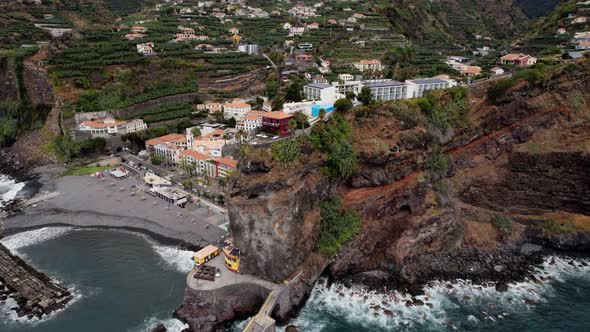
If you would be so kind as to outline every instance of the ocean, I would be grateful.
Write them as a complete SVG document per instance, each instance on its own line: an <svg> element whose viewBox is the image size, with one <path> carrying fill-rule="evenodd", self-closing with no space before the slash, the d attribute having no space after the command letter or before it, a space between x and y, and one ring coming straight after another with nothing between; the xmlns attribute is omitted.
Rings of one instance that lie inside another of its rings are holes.
<svg viewBox="0 0 590 332"><path fill-rule="evenodd" d="M0 306L0 332L48 332L99 331L126 332L145 331L161 320L171 332L181 331L184 327L181 322L172 318L172 311L182 303L186 274L192 268L191 252L159 244L145 235L118 230L77 229L72 227L56 227L35 230L8 236L0 242L34 266L73 290L76 299L64 309L40 321L19 320L10 309L15 303L8 301ZM401 292L370 291L361 286L346 287L336 282L329 286L323 279L315 286L309 299L297 316L290 322L304 332L407 331L587 331L590 320L590 261L586 259L573 260L560 257L548 257L535 273L540 282L530 281L512 284L507 292L498 293L493 286L485 287L465 281L453 283L433 281L425 290L425 295L416 297L425 303L420 306L405 306L410 296ZM0 195L13 196L20 185L5 179ZM229 331L241 331L246 321L234 323Z"/></svg>
<svg viewBox="0 0 590 332"><path fill-rule="evenodd" d="M186 275L192 267L191 256L192 252L160 245L145 235L124 231L77 229L69 227L39 229L13 235L0 240L7 247L32 265L71 289L75 295L74 300L66 308L39 321L30 321L25 318L18 319L10 308L16 304L10 300L0 306L0 332L54 332L145 331L160 321L172 332L181 331L184 326L181 322L172 318L172 313L182 302L185 286Z"/></svg>

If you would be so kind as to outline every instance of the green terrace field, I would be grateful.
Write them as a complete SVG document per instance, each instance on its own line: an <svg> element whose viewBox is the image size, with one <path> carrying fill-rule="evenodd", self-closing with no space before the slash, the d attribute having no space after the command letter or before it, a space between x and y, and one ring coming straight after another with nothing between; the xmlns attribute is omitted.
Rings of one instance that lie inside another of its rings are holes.
<svg viewBox="0 0 590 332"><path fill-rule="evenodd" d="M33 44L38 41L48 40L49 36L48 32L34 26L34 25L25 14L18 12L8 12L4 13L0 13L0 48L14 48L24 44Z"/></svg>
<svg viewBox="0 0 590 332"><path fill-rule="evenodd" d="M319 30L307 32L296 42L308 42L312 43L321 56L335 63L348 63L362 59L377 58L381 58L385 53L393 48L400 47L404 47L408 45L407 40L403 36L394 34L388 31L383 33L373 31L369 32L356 29L351 33L346 31L344 27L339 26L325 27L322 26ZM364 47L353 42L366 41Z"/></svg>
<svg viewBox="0 0 590 332"><path fill-rule="evenodd" d="M178 103L164 106L146 111L141 112L137 112L124 118L124 119L139 118L143 119L146 123L150 124L152 123L170 120L189 117L193 111L192 103Z"/></svg>

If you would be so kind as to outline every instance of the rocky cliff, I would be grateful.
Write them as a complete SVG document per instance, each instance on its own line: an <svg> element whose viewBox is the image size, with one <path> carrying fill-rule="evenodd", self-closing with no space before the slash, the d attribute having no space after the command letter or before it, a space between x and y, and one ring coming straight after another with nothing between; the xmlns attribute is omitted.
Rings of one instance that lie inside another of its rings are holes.
<svg viewBox="0 0 590 332"><path fill-rule="evenodd" d="M534 257L519 254L539 251L533 244L558 249L588 251L590 224L590 172L589 155L590 129L588 99L590 88L590 65L583 63L575 69L556 68L543 82L531 83L521 81L506 92L504 97L493 103L487 99L484 89L473 89L468 96L471 107L466 124L453 127L443 137L422 118L412 119L396 105L384 105L374 109L360 108L345 114L352 125L352 141L358 156L358 166L353 176L346 182L331 182L322 171L322 161L304 153L298 166L285 169L275 166L265 149L259 149L240 160L241 173L230 185L230 225L233 236L243 253L245 271L277 282L303 269L310 277L319 275L326 265L330 274L336 277L378 270L399 277L404 283L421 283L433 277L452 278L461 277L479 280L510 280L524 277ZM320 221L318 205L321 200L332 195L342 196L346 207L357 211L363 219L362 230L331 258L315 253ZM437 180L426 165L435 152L434 141L446 142L439 147L449 159L449 166ZM500 215L512 221L509 234L502 234L493 223Z"/></svg>

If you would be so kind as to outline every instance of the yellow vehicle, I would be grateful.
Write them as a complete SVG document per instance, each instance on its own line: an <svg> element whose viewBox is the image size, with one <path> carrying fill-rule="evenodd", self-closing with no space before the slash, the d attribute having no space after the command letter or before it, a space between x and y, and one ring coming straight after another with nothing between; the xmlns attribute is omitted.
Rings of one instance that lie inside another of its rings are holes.
<svg viewBox="0 0 590 332"><path fill-rule="evenodd" d="M215 246L211 245L208 245L208 246L202 249L195 253L193 259L196 265L201 265L209 261L215 257L219 255L219 248Z"/></svg>
<svg viewBox="0 0 590 332"><path fill-rule="evenodd" d="M232 246L228 246L223 249L225 264L228 269L233 272L239 272L240 264L240 250L237 248Z"/></svg>

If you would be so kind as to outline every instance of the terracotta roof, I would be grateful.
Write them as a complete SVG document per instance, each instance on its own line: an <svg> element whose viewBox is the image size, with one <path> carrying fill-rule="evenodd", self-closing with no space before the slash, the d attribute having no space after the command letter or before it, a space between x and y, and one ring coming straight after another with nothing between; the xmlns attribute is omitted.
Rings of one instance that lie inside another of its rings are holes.
<svg viewBox="0 0 590 332"><path fill-rule="evenodd" d="M146 141L146 145L153 145L165 143L179 142L180 143L186 143L186 136L179 134L170 134L156 138L151 139Z"/></svg>
<svg viewBox="0 0 590 332"><path fill-rule="evenodd" d="M285 113L286 112L277 111L273 111L275 112L266 112L266 114L262 116L264 117L273 119L277 119L279 120L288 118L293 117L293 115Z"/></svg>
<svg viewBox="0 0 590 332"><path fill-rule="evenodd" d="M224 158L219 158L215 159L216 162L220 164L221 164L235 168L237 167L237 160L231 159L232 158L222 157Z"/></svg>
<svg viewBox="0 0 590 332"><path fill-rule="evenodd" d="M189 156L197 160L206 160L210 159L209 157L203 154L193 150L183 150L181 153L182 155Z"/></svg>
<svg viewBox="0 0 590 332"><path fill-rule="evenodd" d="M87 121L83 122L83 124L89 127L95 128L112 127L127 123L124 121L115 121L114 119L110 118L104 118L106 119ZM115 122L110 123L106 123L105 121L109 121L107 120L111 120Z"/></svg>
<svg viewBox="0 0 590 332"><path fill-rule="evenodd" d="M359 64L380 64L381 62L381 61L377 59L373 59L371 60L360 60Z"/></svg>

